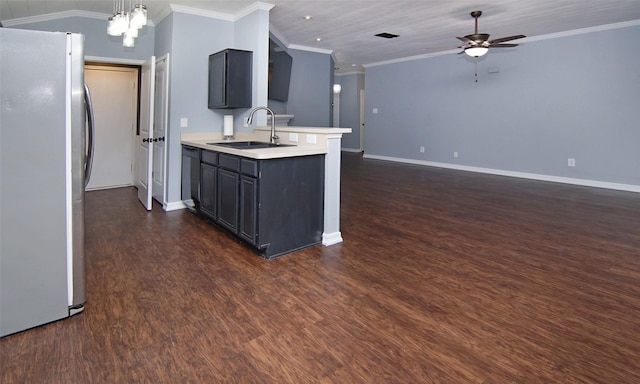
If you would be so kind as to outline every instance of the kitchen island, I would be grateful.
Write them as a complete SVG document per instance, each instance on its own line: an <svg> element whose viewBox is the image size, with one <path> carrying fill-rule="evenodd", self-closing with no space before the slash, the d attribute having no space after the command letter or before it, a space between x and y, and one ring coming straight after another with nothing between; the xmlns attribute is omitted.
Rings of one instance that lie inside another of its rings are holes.
<svg viewBox="0 0 640 384"><path fill-rule="evenodd" d="M271 258L319 243L329 246L342 241L339 226L340 154L340 142L342 134L351 132L350 128L314 128L285 126L277 128L281 146L266 148L240 148L224 145L231 142L223 139L221 132L183 133L181 137L183 148L183 200L185 204L204 218L225 229L248 245L254 248L265 258ZM244 141L269 142L270 130L266 127L257 127L254 132L238 132L231 143Z"/></svg>

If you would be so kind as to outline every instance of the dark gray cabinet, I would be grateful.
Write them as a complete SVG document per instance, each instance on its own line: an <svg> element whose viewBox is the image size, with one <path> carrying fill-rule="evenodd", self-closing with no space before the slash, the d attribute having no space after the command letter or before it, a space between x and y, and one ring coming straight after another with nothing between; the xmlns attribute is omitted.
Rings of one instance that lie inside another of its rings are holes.
<svg viewBox="0 0 640 384"><path fill-rule="evenodd" d="M217 214L216 206L217 204L217 182L218 176L217 157L217 153L209 151L203 151L200 167L200 210L202 214L215 221Z"/></svg>
<svg viewBox="0 0 640 384"><path fill-rule="evenodd" d="M212 109L221 108L250 108L252 100L252 52L248 51L231 49L226 49L209 56L209 78L208 107Z"/></svg>
<svg viewBox="0 0 640 384"><path fill-rule="evenodd" d="M239 195L239 170L240 158L229 154L220 153L218 159L219 161L217 199L218 223L234 233L237 233L238 225ZM211 151L205 151L207 152L216 153Z"/></svg>
<svg viewBox="0 0 640 384"><path fill-rule="evenodd" d="M201 150L198 148L187 146L183 146L182 151L182 169L181 192L182 200L186 203L188 208L192 210L199 210L200 178L200 160Z"/></svg>
<svg viewBox="0 0 640 384"><path fill-rule="evenodd" d="M235 233L237 232L238 224L239 196L239 177L238 173L223 169L219 169L218 174L218 199L217 203L218 215L218 223Z"/></svg>
<svg viewBox="0 0 640 384"><path fill-rule="evenodd" d="M225 229L260 253L264 258L271 258L297 250L321 242L324 222L324 155L319 155L257 160L214 151L202 150L199 178L200 188L200 203L198 207L199 214Z"/></svg>

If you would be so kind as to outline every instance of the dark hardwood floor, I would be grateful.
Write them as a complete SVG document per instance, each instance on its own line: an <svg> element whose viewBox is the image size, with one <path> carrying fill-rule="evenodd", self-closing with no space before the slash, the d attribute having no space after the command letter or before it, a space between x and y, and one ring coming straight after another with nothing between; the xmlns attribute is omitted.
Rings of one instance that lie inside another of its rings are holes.
<svg viewBox="0 0 640 384"><path fill-rule="evenodd" d="M157 204L148 214L136 199L134 188L87 192L87 304L83 314L0 339L0 383L8 383L536 383L640 383L640 194L367 160L355 154L343 154L342 229L344 243L330 247L315 246L267 262L219 230L186 211L163 212Z"/></svg>

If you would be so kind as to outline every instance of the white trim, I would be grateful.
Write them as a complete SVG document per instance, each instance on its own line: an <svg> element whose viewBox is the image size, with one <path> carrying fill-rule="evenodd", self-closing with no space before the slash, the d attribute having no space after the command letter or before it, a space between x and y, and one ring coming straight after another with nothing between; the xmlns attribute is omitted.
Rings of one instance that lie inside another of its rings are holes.
<svg viewBox="0 0 640 384"><path fill-rule="evenodd" d="M503 170L443 163L393 157L364 154L363 158L382 160L435 167L465 171L489 174L535 180L560 183L599 188L609 189L632 192L640 193L640 185L616 183L593 180L581 179L529 173Z"/></svg>
<svg viewBox="0 0 640 384"><path fill-rule="evenodd" d="M636 26L640 25L640 20L634 20L630 21L603 25L566 31L524 38L518 41L520 43L524 43L559 38L583 34L628 27ZM427 54L389 60L385 61L370 63L362 65L365 68L402 62L422 59L436 57L460 52L459 48L445 51L435 52Z"/></svg>
<svg viewBox="0 0 640 384"><path fill-rule="evenodd" d="M181 201L176 201L174 202L168 202L164 204L163 203L163 207L164 211L171 211L183 209L187 208L187 206Z"/></svg>
<svg viewBox="0 0 640 384"><path fill-rule="evenodd" d="M288 47L289 43L283 35L270 23L269 26L269 31L283 46Z"/></svg>
<svg viewBox="0 0 640 384"><path fill-rule="evenodd" d="M365 68L383 65L393 64L396 63L416 60L430 58L452 54L458 53L461 50L457 49L453 49L451 50L443 51L413 56L408 57L389 60L378 62L366 64L361 65Z"/></svg>
<svg viewBox="0 0 640 384"><path fill-rule="evenodd" d="M263 10L270 11L275 5L263 2L255 2L233 14L229 14L220 12L207 10L175 4L170 4L171 11L181 13L188 14L221 20L234 22L258 10ZM163 19L166 15L162 17Z"/></svg>
<svg viewBox="0 0 640 384"><path fill-rule="evenodd" d="M621 28L636 26L640 26L640 20L633 20L629 21L616 23L597 26L565 31L543 35L535 36L524 38L518 41L523 43L543 40L559 38L583 34L603 31Z"/></svg>
<svg viewBox="0 0 640 384"><path fill-rule="evenodd" d="M341 151L345 152L360 153L364 151L360 149L348 148L343 148L345 147L341 148Z"/></svg>
<svg viewBox="0 0 640 384"><path fill-rule="evenodd" d="M289 44L286 48L292 49L306 51L319 53L326 54L332 54L333 50L305 46L294 44Z"/></svg>
<svg viewBox="0 0 640 384"><path fill-rule="evenodd" d="M171 11L174 12L193 15L222 20L225 21L235 21L234 16L230 14L196 8L180 5L175 4L171 3L170 6Z"/></svg>
<svg viewBox="0 0 640 384"><path fill-rule="evenodd" d="M24 24L34 23L73 17L81 17L106 20L110 15L101 13L77 10L71 10L69 11L65 11L33 16L11 19L2 21L3 26L8 27Z"/></svg>
<svg viewBox="0 0 640 384"><path fill-rule="evenodd" d="M343 242L343 239L339 230L338 232L328 233L323 233L322 238L322 244L325 246L329 246L337 244Z"/></svg>
<svg viewBox="0 0 640 384"><path fill-rule="evenodd" d="M263 2L255 2L241 10L233 15L235 21L236 21L256 11L261 10L270 11L274 6L274 4L267 3Z"/></svg>
<svg viewBox="0 0 640 384"><path fill-rule="evenodd" d="M72 17L79 17L103 20L106 22L111 15L102 13L80 10L70 10L68 11L57 12L34 16L4 20L2 21L2 25L6 27L11 27L19 25L62 19ZM153 20L148 20L148 26L154 26Z"/></svg>
<svg viewBox="0 0 640 384"><path fill-rule="evenodd" d="M146 62L143 60L136 59L116 58L106 57L92 56L85 56L85 61L109 64L133 65L140 66Z"/></svg>
<svg viewBox="0 0 640 384"><path fill-rule="evenodd" d="M360 75L364 74L364 70L355 69L349 72L345 72L335 73L335 76L338 77L350 75Z"/></svg>

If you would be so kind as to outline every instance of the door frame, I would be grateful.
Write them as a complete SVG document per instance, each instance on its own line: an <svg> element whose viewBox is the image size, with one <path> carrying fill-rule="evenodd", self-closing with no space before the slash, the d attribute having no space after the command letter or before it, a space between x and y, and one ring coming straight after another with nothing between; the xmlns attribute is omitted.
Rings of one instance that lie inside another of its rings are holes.
<svg viewBox="0 0 640 384"><path fill-rule="evenodd" d="M97 70L109 70L109 68L116 68L120 67L134 71L137 77L136 82L136 102L134 122L135 126L129 139L131 146L131 162L130 166L131 178L129 184L117 186L114 187L127 186L135 186L136 178L135 169L136 159L135 142L139 129L140 109L139 111L140 97L140 86L139 82L140 76L140 66L131 64L126 64L106 62L99 62L86 58L83 69L88 69L86 68ZM92 188L89 190L96 190L112 188L113 187L107 187L103 188Z"/></svg>
<svg viewBox="0 0 640 384"><path fill-rule="evenodd" d="M132 139L132 162L133 160L132 166L133 178L132 185L137 188L136 181L137 183L137 174L138 170L137 167L138 161L136 147L136 138L139 137L140 111L140 73L142 65L146 62L144 60L103 57L95 56L84 56L85 64L89 63L99 65L118 65L133 66L138 68L138 91L136 127L134 131Z"/></svg>
<svg viewBox="0 0 640 384"><path fill-rule="evenodd" d="M132 66L142 67L146 60L142 59L130 59L95 56L85 56L85 62L89 62L97 64L127 65ZM164 157L165 169L163 177L164 179L164 200L166 200L167 183L168 163L167 165L168 157L167 152L169 145L167 138L168 138L168 111L169 89L170 85L167 80L166 96L167 106L166 111L167 115L165 119L165 150ZM137 151L134 150L133 167L135 180L138 171L137 167L139 162L137 156ZM135 133L133 146L135 149L135 140L139 135L139 109L140 97L138 97L138 126ZM169 72L169 58L168 54L156 58L156 60L167 57L167 76L170 77ZM162 202L163 208L166 211L174 209L168 206L167 202ZM140 83L139 81L138 86L140 91ZM134 186L136 186L134 180Z"/></svg>

